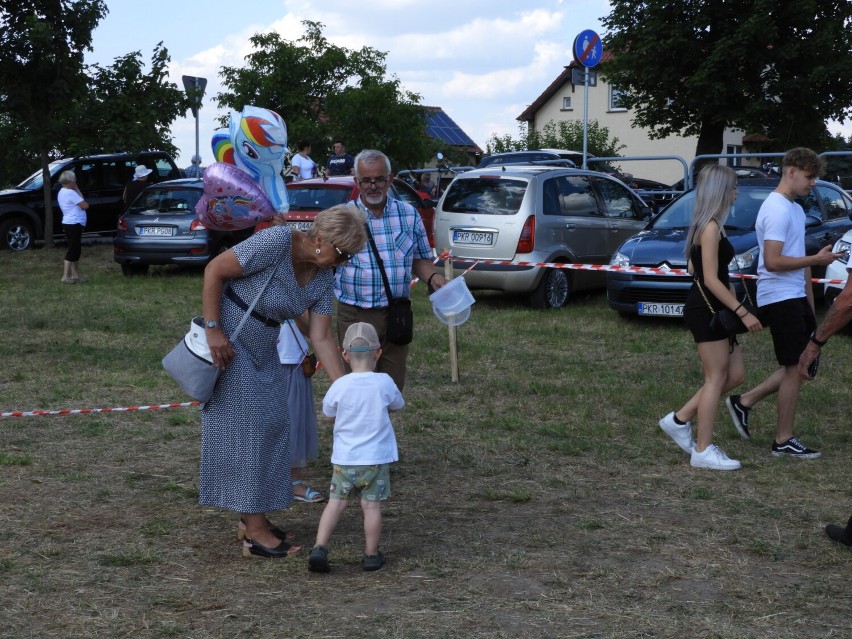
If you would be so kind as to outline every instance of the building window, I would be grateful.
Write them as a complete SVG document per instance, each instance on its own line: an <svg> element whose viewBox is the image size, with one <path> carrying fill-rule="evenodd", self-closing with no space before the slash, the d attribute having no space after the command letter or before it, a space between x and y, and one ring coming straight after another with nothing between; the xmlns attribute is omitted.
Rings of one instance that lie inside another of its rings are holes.
<svg viewBox="0 0 852 639"><path fill-rule="evenodd" d="M560 110L567 111L573 110L572 103L572 97L568 96L564 96L566 97L563 97L562 109Z"/></svg>
<svg viewBox="0 0 852 639"><path fill-rule="evenodd" d="M623 111L627 109L624 103L624 98L627 93L614 85L610 85L609 90L609 111Z"/></svg>
<svg viewBox="0 0 852 639"><path fill-rule="evenodd" d="M726 145L726 154L743 154L743 147L736 145ZM727 166L742 166L742 157L737 158L727 158Z"/></svg>

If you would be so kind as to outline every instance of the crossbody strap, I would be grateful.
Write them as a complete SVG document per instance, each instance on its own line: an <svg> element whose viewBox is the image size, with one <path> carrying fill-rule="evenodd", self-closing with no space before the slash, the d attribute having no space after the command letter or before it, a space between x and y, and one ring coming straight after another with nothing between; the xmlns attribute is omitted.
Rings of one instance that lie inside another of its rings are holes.
<svg viewBox="0 0 852 639"><path fill-rule="evenodd" d="M260 298L272 280L275 274L276 266L272 267L270 275L263 287L252 301L230 338L231 341L235 341L237 338L248 318L251 314Z"/></svg>
<svg viewBox="0 0 852 639"><path fill-rule="evenodd" d="M365 222L365 227L371 248L372 252L376 259L382 278L389 305L394 300L393 296L391 292L390 284L383 265L383 261L379 253L371 232L368 222Z"/></svg>
<svg viewBox="0 0 852 639"><path fill-rule="evenodd" d="M306 348L302 350L301 343L295 331L294 326L295 320L286 320L285 322L290 329L296 342L300 349L303 361L308 354L308 349Z"/></svg>

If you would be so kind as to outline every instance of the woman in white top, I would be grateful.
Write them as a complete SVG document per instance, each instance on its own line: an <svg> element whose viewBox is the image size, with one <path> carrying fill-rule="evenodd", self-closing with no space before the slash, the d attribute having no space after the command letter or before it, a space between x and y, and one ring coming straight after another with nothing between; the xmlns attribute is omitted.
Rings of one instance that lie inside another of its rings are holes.
<svg viewBox="0 0 852 639"><path fill-rule="evenodd" d="M88 282L86 277L81 276L78 270L78 263L81 252L81 237L87 221L86 211L90 206L84 199L76 183L76 174L72 171L68 170L61 173L58 180L61 186L57 198L58 204L63 214L62 223L68 242L68 249L64 259L64 269L61 282L71 284Z"/></svg>
<svg viewBox="0 0 852 639"><path fill-rule="evenodd" d="M306 141L302 141L298 143L299 152L291 158L292 172L296 181L309 179L315 176L316 170L316 164L309 156L311 149L310 143Z"/></svg>

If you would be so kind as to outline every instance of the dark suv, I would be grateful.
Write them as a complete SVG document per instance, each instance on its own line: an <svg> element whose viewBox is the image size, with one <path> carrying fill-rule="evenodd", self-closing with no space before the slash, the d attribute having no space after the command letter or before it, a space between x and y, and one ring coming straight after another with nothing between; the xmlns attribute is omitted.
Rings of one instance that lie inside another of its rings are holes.
<svg viewBox="0 0 852 639"><path fill-rule="evenodd" d="M64 170L73 170L77 178L77 183L88 204L86 234L113 234L116 230L117 221L124 208L122 197L126 184L130 180L137 165L142 164L153 170L149 177L149 183L182 177L182 173L168 153L149 151L136 154L118 153L59 159L50 163L49 168L53 198L53 231L55 237L62 237L61 212L56 201L56 195L59 189L58 178ZM45 220L42 170L39 169L13 189L0 191L0 249L25 250L32 248L34 241L44 239Z"/></svg>

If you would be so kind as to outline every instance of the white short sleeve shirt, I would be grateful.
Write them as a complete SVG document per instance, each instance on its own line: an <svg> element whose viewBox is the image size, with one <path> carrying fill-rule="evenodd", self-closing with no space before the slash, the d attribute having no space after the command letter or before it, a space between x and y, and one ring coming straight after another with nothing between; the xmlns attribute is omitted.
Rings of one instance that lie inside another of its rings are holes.
<svg viewBox="0 0 852 639"><path fill-rule="evenodd" d="M804 274L804 269L771 272L766 269L764 261L765 251L764 244L767 240L783 242L782 255L793 257L805 257L805 218L804 211L800 205L787 199L784 195L773 191L760 207L756 223L756 231L760 250L758 268L758 278L757 299L758 307L785 300L806 297Z"/></svg>

